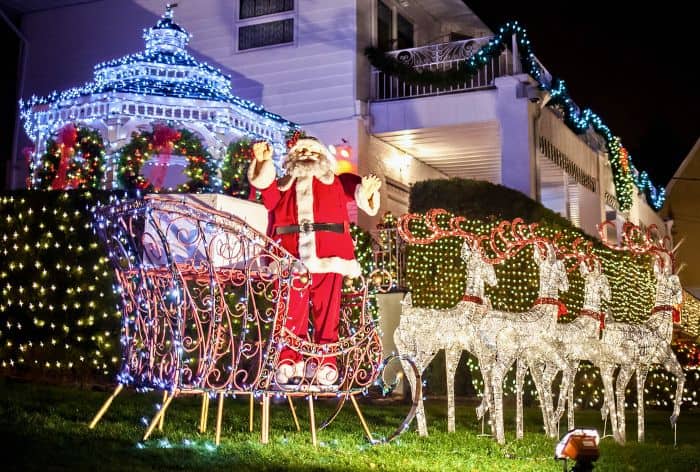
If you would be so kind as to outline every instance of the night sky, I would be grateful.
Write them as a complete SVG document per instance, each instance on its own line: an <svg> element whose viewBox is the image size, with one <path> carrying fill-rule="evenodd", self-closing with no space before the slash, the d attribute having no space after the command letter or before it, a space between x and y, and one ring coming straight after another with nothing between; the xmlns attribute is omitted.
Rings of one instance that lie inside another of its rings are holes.
<svg viewBox="0 0 700 472"><path fill-rule="evenodd" d="M674 1L654 2L645 7L641 2L555 1L534 1L506 2L490 0L464 0L467 4L493 31L509 20L517 20L527 29L535 54L553 75L565 80L572 97L581 108L590 108L599 115L628 149L637 168L648 172L656 185L665 185L700 136L700 77L691 71L700 65L700 43L696 16L689 5ZM628 9L617 3L629 4Z"/></svg>

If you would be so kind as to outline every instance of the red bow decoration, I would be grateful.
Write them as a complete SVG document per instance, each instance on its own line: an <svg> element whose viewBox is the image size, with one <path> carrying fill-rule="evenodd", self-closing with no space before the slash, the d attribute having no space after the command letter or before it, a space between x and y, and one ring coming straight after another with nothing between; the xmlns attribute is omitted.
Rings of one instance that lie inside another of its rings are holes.
<svg viewBox="0 0 700 472"><path fill-rule="evenodd" d="M51 187L53 190L64 189L67 183L67 173L69 164L72 156L73 156L78 137L78 131L74 124L68 124L59 130L57 140L60 147L61 156L55 178L52 182Z"/></svg>
<svg viewBox="0 0 700 472"><path fill-rule="evenodd" d="M151 181L154 188L158 189L162 187L164 181L171 155L175 145L175 141L179 140L182 137L180 132L168 126L160 124L156 124L153 129L153 142L154 150L159 153L157 166L152 173Z"/></svg>
<svg viewBox="0 0 700 472"><path fill-rule="evenodd" d="M298 130L293 132L291 136L286 142L287 149L291 149L297 142L299 139L306 136L304 132Z"/></svg>

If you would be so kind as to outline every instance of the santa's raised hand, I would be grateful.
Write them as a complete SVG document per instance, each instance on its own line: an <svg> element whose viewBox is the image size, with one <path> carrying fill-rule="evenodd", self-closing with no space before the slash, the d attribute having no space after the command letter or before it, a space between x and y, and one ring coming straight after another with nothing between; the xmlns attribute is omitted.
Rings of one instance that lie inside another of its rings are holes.
<svg viewBox="0 0 700 472"><path fill-rule="evenodd" d="M378 191L381 186L381 182L377 176L373 175L369 175L362 178L359 191L361 197L369 201L370 201L374 193Z"/></svg>
<svg viewBox="0 0 700 472"><path fill-rule="evenodd" d="M253 153L256 161L261 162L272 159L272 149L269 143L264 141L260 141L253 144Z"/></svg>

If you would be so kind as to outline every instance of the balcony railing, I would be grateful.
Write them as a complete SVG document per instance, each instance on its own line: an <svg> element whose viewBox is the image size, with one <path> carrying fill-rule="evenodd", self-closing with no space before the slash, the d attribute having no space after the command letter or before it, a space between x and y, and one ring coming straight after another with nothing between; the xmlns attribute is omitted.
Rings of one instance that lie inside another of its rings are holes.
<svg viewBox="0 0 700 472"><path fill-rule="evenodd" d="M369 231L372 236L372 246L374 262L374 268L384 271L391 277L391 290L402 290L406 289L406 245L401 237L400 237L396 228L387 228Z"/></svg>
<svg viewBox="0 0 700 472"><path fill-rule="evenodd" d="M497 57L493 58L474 75L470 77L465 77L464 81L454 86L448 87L439 87L428 85L415 85L407 83L398 77L390 75L376 69L372 68L372 100L376 101L445 94L484 88L493 86L496 77L511 75L520 72L520 63L517 55L507 49ZM473 55L493 37L486 37L424 46L388 52L389 56L418 70L444 71L458 67L462 67L465 61Z"/></svg>

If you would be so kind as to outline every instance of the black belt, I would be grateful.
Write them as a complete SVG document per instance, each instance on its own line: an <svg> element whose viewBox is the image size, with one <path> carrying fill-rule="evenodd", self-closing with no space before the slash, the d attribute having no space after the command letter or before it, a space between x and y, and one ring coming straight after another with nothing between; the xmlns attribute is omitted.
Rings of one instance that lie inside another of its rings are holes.
<svg viewBox="0 0 700 472"><path fill-rule="evenodd" d="M345 231L346 225L342 223L316 223L304 222L298 225L282 226L276 228L275 231L277 235L296 233L306 233L316 231L326 231L338 233L344 233Z"/></svg>

